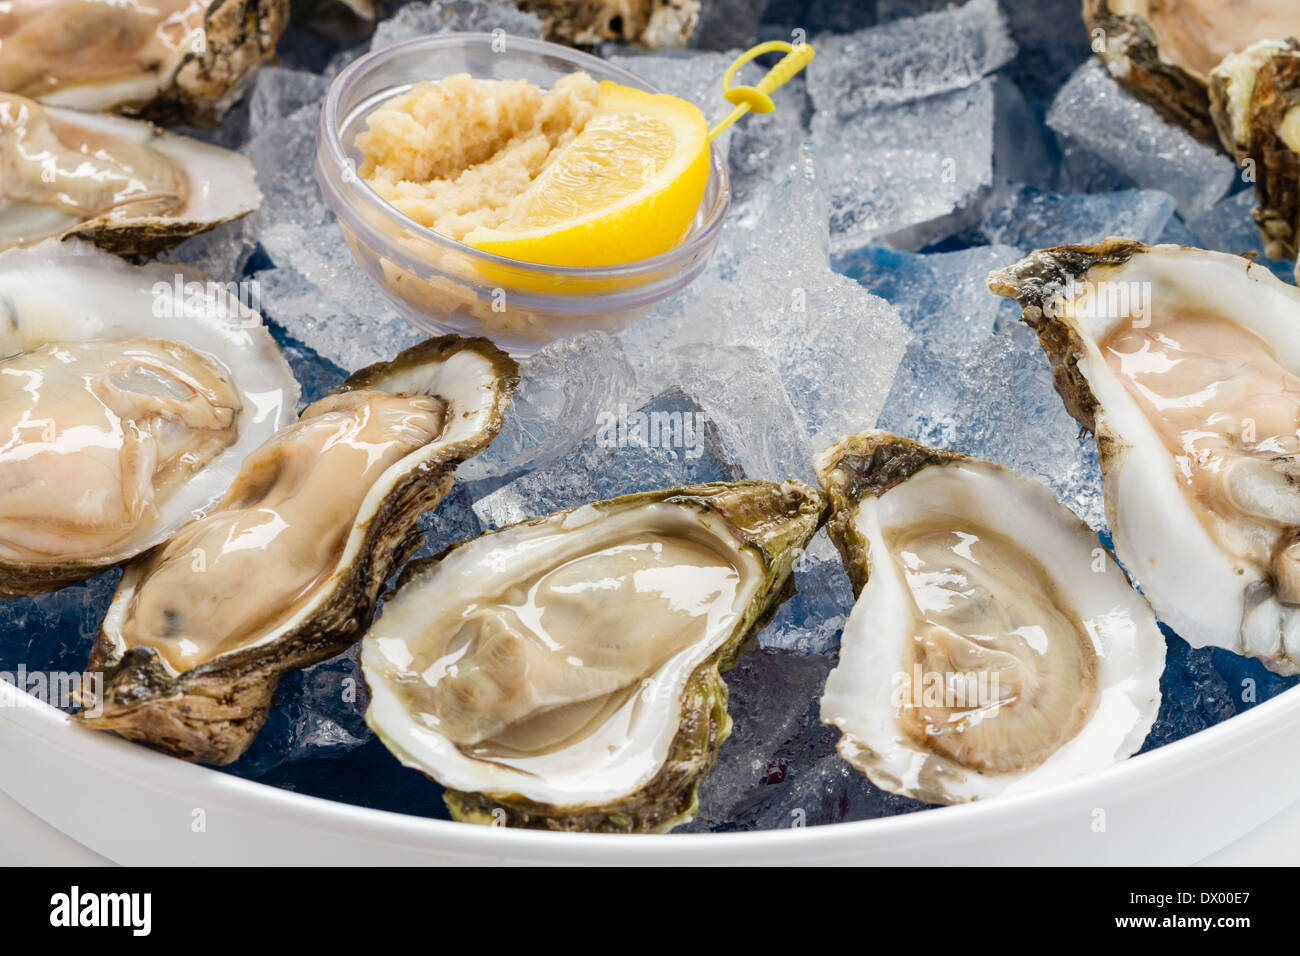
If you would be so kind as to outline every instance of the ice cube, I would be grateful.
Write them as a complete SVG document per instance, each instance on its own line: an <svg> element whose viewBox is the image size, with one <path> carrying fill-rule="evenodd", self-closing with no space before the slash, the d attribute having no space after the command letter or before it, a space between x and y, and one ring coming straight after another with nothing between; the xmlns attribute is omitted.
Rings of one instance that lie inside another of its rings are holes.
<svg viewBox="0 0 1300 956"><path fill-rule="evenodd" d="M1270 259L1263 254L1263 245L1252 215L1256 200L1253 189L1246 189L1224 199L1202 214L1188 219L1186 224L1195 241L1189 244L1202 248L1234 254L1254 254L1283 281L1294 282L1295 268L1293 263Z"/></svg>
<svg viewBox="0 0 1300 956"><path fill-rule="evenodd" d="M426 557L439 555L453 545L475 538L485 530L473 509L474 495L459 472L456 483L435 509L424 513L419 520L419 526L425 537L417 557Z"/></svg>
<svg viewBox="0 0 1300 956"><path fill-rule="evenodd" d="M1012 2L1003 4L1019 52L1007 71L1010 77L1025 94L1030 104L1039 115L1044 114L1052 99L1076 68L1091 57L1090 38L1082 17L1082 6L1079 0L1033 0L1033 2Z"/></svg>
<svg viewBox="0 0 1300 956"><path fill-rule="evenodd" d="M764 647L793 651L806 654L831 652L837 647L844 624L854 603L852 589L838 552L824 532L814 537L794 568L795 595L779 608L768 625L759 635L759 643Z"/></svg>
<svg viewBox="0 0 1300 956"><path fill-rule="evenodd" d="M1180 217L1175 215L1170 218L1160 236L1158 242L1162 244L1188 245L1194 247L1198 245L1198 240Z"/></svg>
<svg viewBox="0 0 1300 956"><path fill-rule="evenodd" d="M817 111L846 119L863 112L964 88L1009 62L1017 52L1007 21L995 0L969 0L964 4L844 35L822 34L815 39L816 58L807 67L809 91Z"/></svg>
<svg viewBox="0 0 1300 956"><path fill-rule="evenodd" d="M1050 366L1029 327L1017 322L1001 330L955 364L950 355L914 342L882 413L880 426L901 435L1000 463L1051 488L1062 501L1095 530L1104 526L1100 473L1095 444L1090 437L1080 437L1078 424L1069 416L1054 389Z"/></svg>
<svg viewBox="0 0 1300 956"><path fill-rule="evenodd" d="M796 148L773 158L780 159L756 178L748 194L734 204L730 211L712 263L712 274L734 284L743 266L756 261L795 261L818 269L830 259L830 207L822 168L816 149L810 141L803 141ZM780 223L780 255L774 255L774 224Z"/></svg>
<svg viewBox="0 0 1300 956"><path fill-rule="evenodd" d="M721 51L748 47L756 43L758 25L770 0L710 0L700 5L699 18L690 38L690 45L696 48Z"/></svg>
<svg viewBox="0 0 1300 956"><path fill-rule="evenodd" d="M79 674L87 664L92 644L121 574L114 570L50 593L0 600L0 670L12 674L22 665L28 672L51 671L72 674Z"/></svg>
<svg viewBox="0 0 1300 956"><path fill-rule="evenodd" d="M995 111L993 167L995 179L1000 183L1017 183L1049 188L1056 182L1060 154L1055 135L1046 127L1041 115L1032 107L1019 87L1006 77L999 75L995 81Z"/></svg>
<svg viewBox="0 0 1300 956"><path fill-rule="evenodd" d="M775 368L801 425L815 447L872 424L889 387L908 336L893 308L829 267L823 203L810 156L805 156L763 189L728 224L710 272L689 290L619 336L636 367L648 367L657 351L689 344L707 351L719 345L747 346L765 356ZM783 224L778 247L774 245L771 223Z"/></svg>
<svg viewBox="0 0 1300 956"><path fill-rule="evenodd" d="M622 495L708 481L739 479L740 467L722 457L722 445L707 415L695 402L677 390L669 390L638 409L610 409L603 414L597 433L560 460L526 473L476 500L472 509L485 527L499 527L532 517Z"/></svg>
<svg viewBox="0 0 1300 956"><path fill-rule="evenodd" d="M504 35L540 39L542 35L541 21L535 13L522 11L510 0L431 0L431 2L413 2L400 7L393 16L378 23L369 48L375 50L414 37L447 32L494 33L499 29Z"/></svg>
<svg viewBox="0 0 1300 956"><path fill-rule="evenodd" d="M262 311L266 317L285 328L288 333L342 369L351 372L374 362L390 360L400 351L423 340L426 336L394 313L376 304L367 312L360 314L351 311L290 267L260 270L253 276L258 284Z"/></svg>
<svg viewBox="0 0 1300 956"><path fill-rule="evenodd" d="M779 373L768 357L753 348L729 346L715 346L706 350L684 347L655 355L658 361L647 369L643 378L650 382L670 382L696 402L717 432L727 460L736 463L744 477L781 481L792 478L815 482L811 464L812 450L797 414L791 405Z"/></svg>
<svg viewBox="0 0 1300 956"><path fill-rule="evenodd" d="M987 288L988 273L1018 260L1022 253L1014 247L993 245L946 253L916 254L873 245L836 262L840 270L892 304L914 334L916 347L952 356L955 364L968 352L984 343L997 327L1019 320L1020 309L1008 300L992 295Z"/></svg>
<svg viewBox="0 0 1300 956"><path fill-rule="evenodd" d="M1062 194L1101 193L1123 190L1134 190L1140 187L1133 178L1101 160L1093 153L1070 140L1057 136L1061 159L1057 170L1055 192Z"/></svg>
<svg viewBox="0 0 1300 956"><path fill-rule="evenodd" d="M1166 666L1161 678L1161 705L1158 717L1143 747L1144 752L1185 737L1242 712L1300 683L1300 677L1285 677L1271 673L1258 661L1217 648L1193 648L1162 624L1167 644Z"/></svg>
<svg viewBox="0 0 1300 956"><path fill-rule="evenodd" d="M797 76L783 87L776 96L777 108L771 113L745 116L724 135L728 137L727 155L732 196L731 215L739 215L752 198L766 189L773 183L780 183L784 171L797 163L808 134L803 115L806 100L803 76Z"/></svg>
<svg viewBox="0 0 1300 956"><path fill-rule="evenodd" d="M339 757L362 746L373 737L363 718L369 700L358 660L359 647L354 647L345 653L282 678L276 692L276 700L263 727L249 748L228 771L240 776L256 778L285 765L325 757Z"/></svg>
<svg viewBox="0 0 1300 956"><path fill-rule="evenodd" d="M1236 170L1231 159L1159 117L1155 110L1131 96L1093 59L1078 68L1055 98L1046 121L1064 139L1092 153L1097 160L1115 168L1144 188L1165 190L1175 197L1180 213L1190 217L1208 210L1227 192Z"/></svg>
<svg viewBox="0 0 1300 956"><path fill-rule="evenodd" d="M683 831L704 832L713 829L734 829L751 804L772 796L770 788L786 775L780 748L797 737L810 721L817 722L816 712L810 713L810 702L820 695L832 662L822 655L807 656L770 649L758 649L742 655L735 667L723 676L729 687L728 711L733 721L731 736L723 743L716 765L700 786L698 815Z"/></svg>
<svg viewBox="0 0 1300 956"><path fill-rule="evenodd" d="M165 254L162 260L180 262L199 268L213 281L224 283L237 281L242 275L250 257L256 247L261 216L255 211L234 221L221 224L213 229L190 238Z"/></svg>
<svg viewBox="0 0 1300 956"><path fill-rule="evenodd" d="M872 426L887 394L908 337L895 309L850 279L809 263L754 261L741 267L727 314L735 343L747 345L766 355L777 368L790 402L815 447L829 443L843 434Z"/></svg>
<svg viewBox="0 0 1300 956"><path fill-rule="evenodd" d="M975 85L920 100L846 116L820 108L813 118L812 133L822 167L831 206L831 244L834 252L846 252L874 241L914 249L960 230L978 219L978 204L993 182L994 80L988 77Z"/></svg>
<svg viewBox="0 0 1300 956"><path fill-rule="evenodd" d="M504 476L521 469L542 467L560 458L596 431L600 415L613 412L634 399L637 377L617 340L599 332L590 332L576 338L554 342L536 354L521 361L521 378L503 428L486 451L462 465L460 475L469 482Z"/></svg>
<svg viewBox="0 0 1300 956"><path fill-rule="evenodd" d="M287 333L284 328L273 320L267 319L268 326L301 387L300 410L328 393L340 385L348 375L345 371Z"/></svg>
<svg viewBox="0 0 1300 956"><path fill-rule="evenodd" d="M249 98L249 131L254 135L274 129L279 121L310 105L319 105L328 88L330 79L315 73L265 65L255 73Z"/></svg>
<svg viewBox="0 0 1300 956"><path fill-rule="evenodd" d="M1111 236L1120 236L1150 243L1158 241L1174 211L1175 199L1167 193L1156 190L1120 191L1097 195L1081 194L1063 195L1044 193L1030 187L1022 187L1011 191L991 208L979 230L990 243L1000 243L1026 251L1073 243L1094 243Z"/></svg>
<svg viewBox="0 0 1300 956"><path fill-rule="evenodd" d="M305 91L290 84L284 95L267 94L264 103L269 123L244 149L255 165L264 196L258 239L277 269L263 269L257 273L264 310L295 337L327 359L350 371L386 358L426 337L385 305L377 289L352 256L332 210L327 206L312 174L302 175L313 167L319 102L297 105ZM276 118L278 109L292 110Z"/></svg>
<svg viewBox="0 0 1300 956"><path fill-rule="evenodd" d="M285 114L268 118L267 125L253 136L244 150L255 166L258 182L263 192L261 242L276 264L294 266L310 278L310 271L300 266L303 261L331 261L341 255L350 258L346 244L310 170L313 166L320 104L314 101ZM324 248L312 249L313 244L319 244Z"/></svg>

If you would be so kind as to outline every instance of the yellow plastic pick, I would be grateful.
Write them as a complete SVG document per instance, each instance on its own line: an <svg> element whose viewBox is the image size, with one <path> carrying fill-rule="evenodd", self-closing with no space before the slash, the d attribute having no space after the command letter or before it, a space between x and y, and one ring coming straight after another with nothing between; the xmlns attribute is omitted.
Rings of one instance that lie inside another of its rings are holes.
<svg viewBox="0 0 1300 956"><path fill-rule="evenodd" d="M735 106L728 115L709 130L708 139L712 140L748 112L765 113L773 111L774 107L770 94L800 72L815 56L814 48L805 41L795 45L784 41L769 41L752 47L735 60L723 75L722 82L723 96ZM787 54L754 86L733 86L732 81L736 73L745 65L760 55L783 50Z"/></svg>

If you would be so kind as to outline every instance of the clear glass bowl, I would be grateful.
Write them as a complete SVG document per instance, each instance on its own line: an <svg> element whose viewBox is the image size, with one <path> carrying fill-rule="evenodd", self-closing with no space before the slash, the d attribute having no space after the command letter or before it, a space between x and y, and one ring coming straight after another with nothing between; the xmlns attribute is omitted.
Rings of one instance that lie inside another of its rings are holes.
<svg viewBox="0 0 1300 956"><path fill-rule="evenodd" d="M398 313L429 333L484 334L515 355L528 355L554 340L593 330L615 332L642 317L652 306L688 285L705 267L716 244L731 197L725 161L711 146L711 168L704 196L691 229L679 246L654 257L616 266L580 268L539 265L482 252L426 229L393 208L356 174L361 157L354 143L370 112L382 102L424 80L437 80L463 71L477 78L526 79L546 89L562 76L581 70L595 78L655 92L659 90L635 75L588 54L543 41L487 34L445 34L406 40L357 59L331 83L321 114L314 170L325 198L335 212L355 257Z"/></svg>

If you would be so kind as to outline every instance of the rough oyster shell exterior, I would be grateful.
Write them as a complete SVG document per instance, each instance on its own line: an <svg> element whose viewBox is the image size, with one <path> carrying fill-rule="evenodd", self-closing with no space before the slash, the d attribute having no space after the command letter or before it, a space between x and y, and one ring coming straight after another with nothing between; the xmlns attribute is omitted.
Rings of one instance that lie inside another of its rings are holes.
<svg viewBox="0 0 1300 956"><path fill-rule="evenodd" d="M1115 13L1112 0L1084 0L1084 18L1090 33L1101 42L1097 47L1099 55L1114 78L1168 121L1182 127L1202 141L1217 145L1218 138L1210 113L1210 104L1205 80L1161 58L1155 30L1144 17L1135 12Z"/></svg>
<svg viewBox="0 0 1300 956"><path fill-rule="evenodd" d="M1300 41L1293 39L1281 42L1263 43L1228 59L1211 75L1210 92L1212 115L1223 143L1253 178L1257 204L1253 213L1268 257L1290 260L1300 255L1300 137L1300 133L1289 134L1285 126L1288 116L1300 107Z"/></svg>

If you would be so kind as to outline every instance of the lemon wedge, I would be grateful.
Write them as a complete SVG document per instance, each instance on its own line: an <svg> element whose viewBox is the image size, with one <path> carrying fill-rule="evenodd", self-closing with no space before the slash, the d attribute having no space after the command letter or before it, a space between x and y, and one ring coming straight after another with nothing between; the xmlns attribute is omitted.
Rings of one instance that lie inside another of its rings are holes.
<svg viewBox="0 0 1300 956"><path fill-rule="evenodd" d="M511 215L497 227L473 229L462 241L475 248L522 261L558 266L595 267L628 263L663 253L680 242L687 232L703 197L709 171L708 126L698 107L675 96L648 93L607 81L599 86L596 112L583 129L514 201Z"/></svg>

